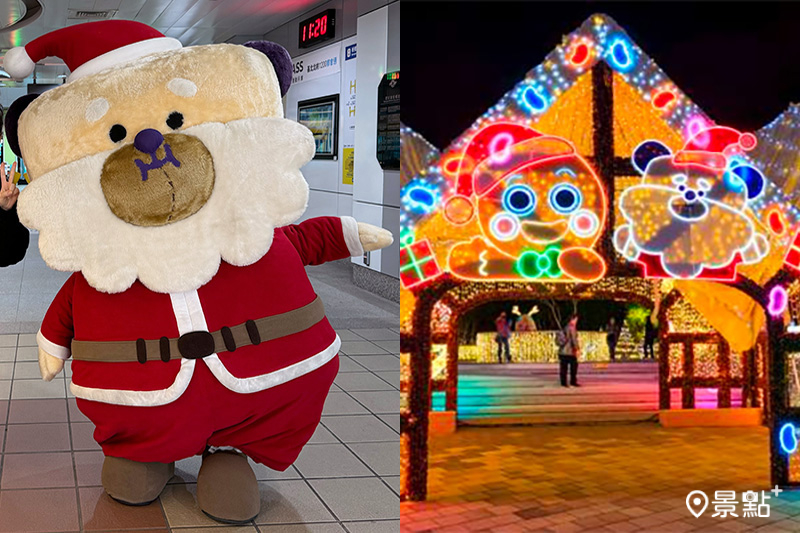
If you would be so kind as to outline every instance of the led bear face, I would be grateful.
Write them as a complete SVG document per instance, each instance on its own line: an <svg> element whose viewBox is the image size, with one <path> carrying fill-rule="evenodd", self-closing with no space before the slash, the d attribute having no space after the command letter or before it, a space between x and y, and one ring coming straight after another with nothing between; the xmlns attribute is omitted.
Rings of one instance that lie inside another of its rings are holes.
<svg viewBox="0 0 800 533"><path fill-rule="evenodd" d="M758 262L768 251L767 239L758 232L747 212L750 203L762 193L765 178L741 157L741 153L756 145L752 135L721 127L714 127L697 133L682 150L673 155L665 146L655 141L644 142L634 151L633 164L643 174L642 183L626 189L619 197L619 208L626 222L615 231L615 248L627 258L644 263L646 275L659 277L733 279L736 264Z"/></svg>
<svg viewBox="0 0 800 533"><path fill-rule="evenodd" d="M463 155L460 172L461 182L468 179L469 187L460 187L462 194L467 188L470 195L461 194L448 201L464 203L466 197L474 208L482 236L455 246L450 255L450 267L455 274L472 279L539 279L573 281L597 280L605 273L605 265L601 257L591 249L599 237L606 214L606 199L600 182L590 167L575 151L572 145L561 138L542 135L528 128L506 124L497 124L485 128L475 136Z"/></svg>

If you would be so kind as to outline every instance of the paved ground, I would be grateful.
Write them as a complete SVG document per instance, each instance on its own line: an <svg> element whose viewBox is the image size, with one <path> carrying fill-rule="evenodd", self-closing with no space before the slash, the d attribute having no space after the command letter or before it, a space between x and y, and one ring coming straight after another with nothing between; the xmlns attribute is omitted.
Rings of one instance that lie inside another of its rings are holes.
<svg viewBox="0 0 800 533"><path fill-rule="evenodd" d="M782 493L771 501L771 518L742 518L742 491L769 489L768 434L765 428L711 428L665 429L653 423L621 425L513 427L509 428L463 428L453 435L434 438L432 445L428 503L401 503L401 531L460 532L472 531L511 532L533 531L550 532L617 532L640 531L678 533L685 531L800 531L800 493ZM737 490L738 518L712 518L714 491ZM704 490L712 503L699 519L691 516L686 506L686 496L693 490Z"/></svg>

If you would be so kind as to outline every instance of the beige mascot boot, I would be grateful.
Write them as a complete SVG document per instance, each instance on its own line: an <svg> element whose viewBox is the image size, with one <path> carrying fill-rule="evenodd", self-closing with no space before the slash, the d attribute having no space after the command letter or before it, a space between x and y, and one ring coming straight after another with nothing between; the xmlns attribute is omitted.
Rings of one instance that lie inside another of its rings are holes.
<svg viewBox="0 0 800 533"><path fill-rule="evenodd" d="M234 451L218 451L214 453L205 452L197 481L197 499L201 510L212 519L225 523L237 524L249 522L256 517L260 509L260 496L257 481L245 455Z"/></svg>
<svg viewBox="0 0 800 533"><path fill-rule="evenodd" d="M174 473L174 463L160 463L156 462L144 463L121 458L105 456L101 477L103 487L110 497L123 504L137 506L146 505L156 500Z"/></svg>

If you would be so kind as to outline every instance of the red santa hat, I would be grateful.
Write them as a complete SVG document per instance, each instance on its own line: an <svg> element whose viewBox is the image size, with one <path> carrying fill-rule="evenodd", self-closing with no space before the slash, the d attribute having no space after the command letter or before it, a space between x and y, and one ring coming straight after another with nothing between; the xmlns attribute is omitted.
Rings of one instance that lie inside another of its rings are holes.
<svg viewBox="0 0 800 533"><path fill-rule="evenodd" d="M177 39L166 37L158 31L145 24L133 21L117 20L107 20L88 23L65 27L46 34L32 41L23 47L12 48L6 53L3 63L4 70L15 79L22 79L32 74L37 62L49 56L56 56L64 60L71 72L67 82L91 75L109 68L128 63L146 55L158 52L178 49L183 46Z"/></svg>
<svg viewBox="0 0 800 533"><path fill-rule="evenodd" d="M741 133L733 128L718 126L715 126L702 130L693 135L681 150L675 154L675 163L698 164L721 170L726 168L728 157L752 150L757 144L756 137L751 133Z"/></svg>

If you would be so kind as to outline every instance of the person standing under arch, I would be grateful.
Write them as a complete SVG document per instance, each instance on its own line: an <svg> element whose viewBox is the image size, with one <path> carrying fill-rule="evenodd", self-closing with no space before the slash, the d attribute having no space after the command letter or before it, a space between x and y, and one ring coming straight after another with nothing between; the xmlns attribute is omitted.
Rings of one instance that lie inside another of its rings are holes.
<svg viewBox="0 0 800 533"><path fill-rule="evenodd" d="M580 386L577 382L578 359L581 353L581 349L578 337L577 330L578 315L574 314L570 318L565 328L559 332L559 339L557 339L559 350L558 352L560 377L561 386L568 387L567 376L569 370L569 385L576 387Z"/></svg>
<svg viewBox="0 0 800 533"><path fill-rule="evenodd" d="M510 363L511 361L509 340L511 333L510 323L504 310L497 318L495 321L496 329L496 334L495 339L498 345L498 362L502 364L503 360L502 355L503 348L505 348L506 362Z"/></svg>

